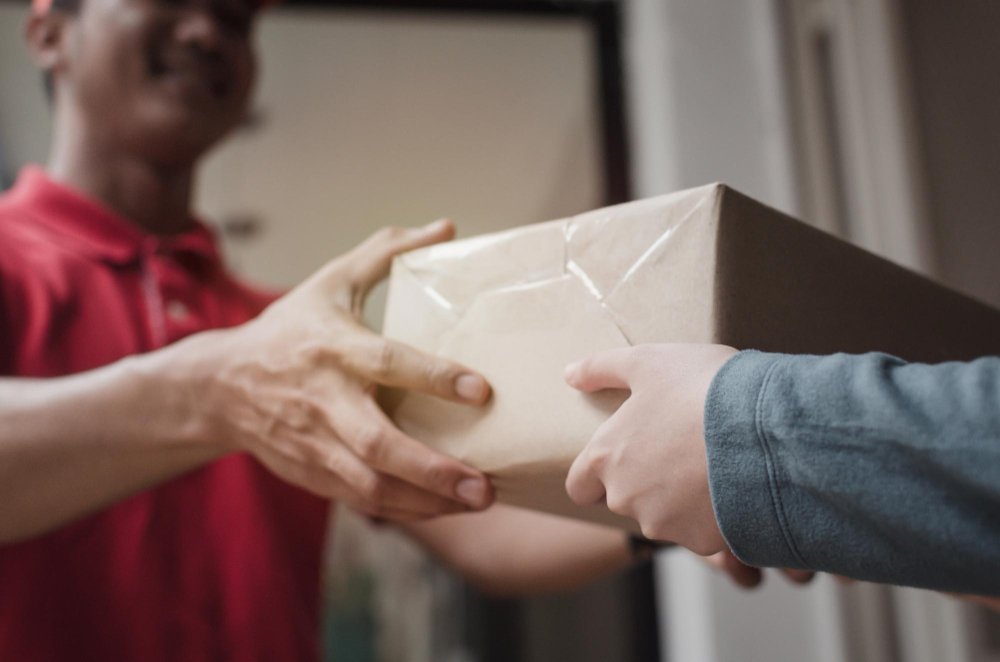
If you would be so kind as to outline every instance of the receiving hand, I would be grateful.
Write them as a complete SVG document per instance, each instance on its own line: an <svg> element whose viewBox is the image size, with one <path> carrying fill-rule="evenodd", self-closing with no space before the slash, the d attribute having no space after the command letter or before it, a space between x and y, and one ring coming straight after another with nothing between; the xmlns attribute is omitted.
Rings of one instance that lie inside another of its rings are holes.
<svg viewBox="0 0 1000 662"><path fill-rule="evenodd" d="M742 588L755 588L763 582L764 576L764 569L747 565L742 562L730 551L726 549L706 557L701 557L705 563L714 569L724 573L736 584ZM796 569L781 569L781 573L791 582L797 584L806 584L812 581L815 575L813 571Z"/></svg>
<svg viewBox="0 0 1000 662"><path fill-rule="evenodd" d="M211 370L202 376L205 388L193 394L195 405L209 423L209 433L225 442L226 449L249 452L280 477L319 495L343 501L368 516L401 521L484 508L493 500L492 489L485 475L429 448L397 429L376 405L373 395L377 384L412 389L472 405L482 405L491 393L485 379L462 366L376 335L361 323L361 310L369 290L387 274L394 255L451 238L455 230L448 221L439 221L421 229L384 229L348 253L333 261L245 326L194 336L189 342L202 344L197 354Z"/></svg>
<svg viewBox="0 0 1000 662"><path fill-rule="evenodd" d="M727 549L715 518L709 490L703 420L706 397L713 377L736 350L724 345L646 345L605 351L566 368L567 383L585 393L614 388L632 392L627 400L597 431L571 467L565 486L569 495L577 504L592 504L604 499L609 510L636 520L647 538L675 542L705 557Z"/></svg>

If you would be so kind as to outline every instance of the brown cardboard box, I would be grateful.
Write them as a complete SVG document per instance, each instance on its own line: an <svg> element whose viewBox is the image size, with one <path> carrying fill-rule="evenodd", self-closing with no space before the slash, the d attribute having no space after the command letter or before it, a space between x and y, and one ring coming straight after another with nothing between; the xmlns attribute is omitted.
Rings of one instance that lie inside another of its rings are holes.
<svg viewBox="0 0 1000 662"><path fill-rule="evenodd" d="M719 342L742 348L799 353L885 351L914 361L937 362L1000 352L1000 312L792 219L718 183L554 221L424 249L398 257L392 270L385 322L385 335L480 369L494 387L493 401L482 411L417 394L390 393L386 407L403 431L492 475L502 502L638 530L635 524L596 506L581 509L570 502L562 486L569 466L595 430L622 401L620 392L585 396L563 383L564 365L604 348L651 342Z"/></svg>

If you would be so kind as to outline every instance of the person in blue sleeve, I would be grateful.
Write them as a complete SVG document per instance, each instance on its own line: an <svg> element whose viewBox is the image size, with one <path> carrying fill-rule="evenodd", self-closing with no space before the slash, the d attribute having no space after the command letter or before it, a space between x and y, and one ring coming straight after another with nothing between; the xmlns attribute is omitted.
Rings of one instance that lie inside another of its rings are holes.
<svg viewBox="0 0 1000 662"><path fill-rule="evenodd" d="M610 510L637 520L647 538L674 541L704 556L728 549L747 565L810 568L864 580L971 594L1000 596L1000 358L989 357L966 363L914 364L883 354L813 356L741 351L723 345L643 345L600 353L566 368L567 383L585 393L605 389L628 389L632 395L596 433L574 463L567 479L567 493L579 504L605 500Z"/></svg>

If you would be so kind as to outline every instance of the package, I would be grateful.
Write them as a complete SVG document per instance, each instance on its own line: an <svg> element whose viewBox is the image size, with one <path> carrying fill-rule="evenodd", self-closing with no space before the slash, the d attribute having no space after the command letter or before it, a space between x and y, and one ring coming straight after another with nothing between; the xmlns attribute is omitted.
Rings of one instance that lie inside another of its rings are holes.
<svg viewBox="0 0 1000 662"><path fill-rule="evenodd" d="M493 386L493 398L485 408L466 407L416 393L390 392L383 403L400 428L416 438L491 475L501 502L638 531L637 525L598 506L576 507L563 489L567 470L597 428L628 395L611 391L587 396L564 384L564 366L602 349L653 342L710 342L769 351L815 353L883 351L921 362L967 359L1000 351L1000 312L790 218L723 185L715 184L567 218L427 248L396 257L391 274L384 331L387 336L480 370Z"/></svg>

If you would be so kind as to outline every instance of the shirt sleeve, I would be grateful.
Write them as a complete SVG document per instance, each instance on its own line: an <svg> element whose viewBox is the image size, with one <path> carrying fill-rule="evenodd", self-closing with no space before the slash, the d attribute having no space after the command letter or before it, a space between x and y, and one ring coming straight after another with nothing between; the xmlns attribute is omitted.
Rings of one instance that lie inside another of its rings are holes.
<svg viewBox="0 0 1000 662"><path fill-rule="evenodd" d="M969 363L911 364L885 354L814 356L795 356L747 351L739 353L720 370L710 388L704 416L712 501L723 536L739 559L751 565L811 568L873 581L971 593L1000 595L1000 358L983 358Z"/></svg>

